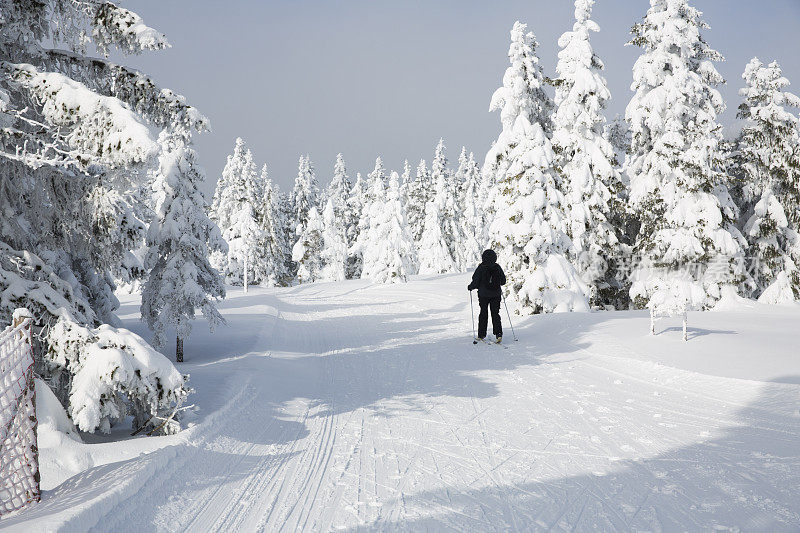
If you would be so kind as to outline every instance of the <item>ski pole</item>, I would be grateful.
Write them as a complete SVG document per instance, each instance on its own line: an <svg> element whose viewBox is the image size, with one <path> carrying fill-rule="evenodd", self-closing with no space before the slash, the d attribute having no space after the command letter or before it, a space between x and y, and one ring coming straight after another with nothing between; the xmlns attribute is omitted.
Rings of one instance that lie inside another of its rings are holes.
<svg viewBox="0 0 800 533"><path fill-rule="evenodd" d="M503 292L501 292L501 294L503 298L503 302L507 313L509 324L511 326L512 334L514 338L515 342L519 340L516 335L514 331L513 324L511 320L506 301L505 296Z"/></svg>
<svg viewBox="0 0 800 533"><path fill-rule="evenodd" d="M472 291L469 291L470 296L471 316L472 321L473 339L473 344L477 344L477 341L475 333L474 312L473 299L472 295Z"/></svg>

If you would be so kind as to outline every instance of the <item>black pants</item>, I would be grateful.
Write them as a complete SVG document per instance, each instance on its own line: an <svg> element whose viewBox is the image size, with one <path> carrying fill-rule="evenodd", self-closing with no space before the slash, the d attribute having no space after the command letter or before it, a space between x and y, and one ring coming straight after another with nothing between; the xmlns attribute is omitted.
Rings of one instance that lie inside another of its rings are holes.
<svg viewBox="0 0 800 533"><path fill-rule="evenodd" d="M493 334L498 337L502 337L502 328L500 312L501 297L478 297L480 310L478 322L478 338L485 338L487 333L488 319L488 311L490 308L492 317Z"/></svg>

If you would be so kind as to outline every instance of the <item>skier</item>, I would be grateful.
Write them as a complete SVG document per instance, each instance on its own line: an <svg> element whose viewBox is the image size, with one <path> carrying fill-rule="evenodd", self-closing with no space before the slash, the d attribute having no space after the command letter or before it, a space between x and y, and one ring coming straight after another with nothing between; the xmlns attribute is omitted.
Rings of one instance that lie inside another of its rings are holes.
<svg viewBox="0 0 800 533"><path fill-rule="evenodd" d="M506 283L506 277L501 267L496 263L497 255L493 250L487 249L482 254L482 262L476 269L472 277L472 281L468 286L469 292L477 288L480 311L478 325L478 339L484 341L487 333L488 319L488 309L491 309L493 332L497 343L501 343L503 334L500 314L501 294L501 286Z"/></svg>

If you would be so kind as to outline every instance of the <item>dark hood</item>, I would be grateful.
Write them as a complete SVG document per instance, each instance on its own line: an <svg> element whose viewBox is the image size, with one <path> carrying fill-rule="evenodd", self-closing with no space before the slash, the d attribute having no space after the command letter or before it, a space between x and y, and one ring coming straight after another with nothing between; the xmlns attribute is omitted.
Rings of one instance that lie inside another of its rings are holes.
<svg viewBox="0 0 800 533"><path fill-rule="evenodd" d="M486 249L482 254L482 262L487 265L491 265L495 264L497 260L497 256L495 252L490 249Z"/></svg>

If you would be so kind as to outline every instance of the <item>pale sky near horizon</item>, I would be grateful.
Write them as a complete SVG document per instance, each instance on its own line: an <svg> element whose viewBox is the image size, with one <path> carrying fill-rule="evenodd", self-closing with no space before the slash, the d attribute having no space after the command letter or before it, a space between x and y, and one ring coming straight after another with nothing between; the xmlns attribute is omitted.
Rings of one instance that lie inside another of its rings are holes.
<svg viewBox="0 0 800 533"><path fill-rule="evenodd" d="M540 59L547 75L555 76L559 36L573 26L573 0L410 0L393 2L386 0L284 0L211 2L204 0L129 0L123 4L141 15L146 23L167 34L172 49L124 58L122 62L142 70L162 85L184 95L210 119L212 132L197 136L196 146L207 175L207 192L211 192L237 136L245 138L259 166L267 162L271 177L283 188L292 186L300 154L310 154L321 186L329 182L337 152L343 152L351 178L371 170L379 154L388 168L400 170L406 157L415 167L421 157L430 162L436 142L443 136L452 163L464 144L480 162L500 130L499 113L488 113L489 98L500 84L508 62L509 31L515 20L525 21L540 43ZM753 55L766 62L778 59L795 93L800 93L800 0L693 0L711 26L703 37L727 59L717 67L728 83L721 90L729 108L720 119L728 128L734 123L743 68ZM627 45L630 27L644 15L650 3L645 0L597 0L593 17L602 30L592 36L595 50L604 62L612 98L607 115L609 119L623 112L630 97L631 67L641 50Z"/></svg>

